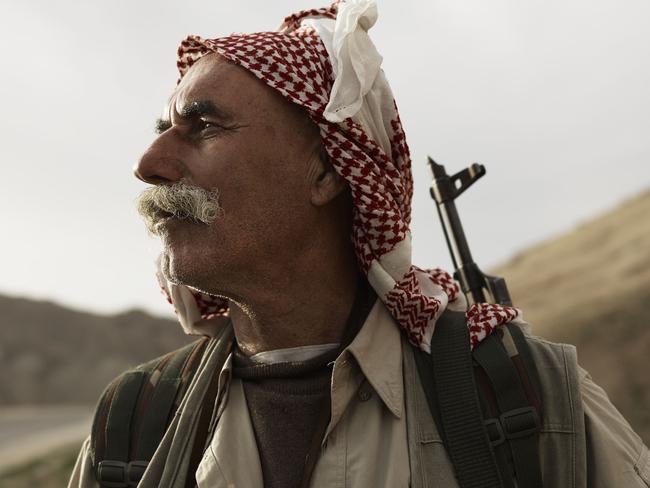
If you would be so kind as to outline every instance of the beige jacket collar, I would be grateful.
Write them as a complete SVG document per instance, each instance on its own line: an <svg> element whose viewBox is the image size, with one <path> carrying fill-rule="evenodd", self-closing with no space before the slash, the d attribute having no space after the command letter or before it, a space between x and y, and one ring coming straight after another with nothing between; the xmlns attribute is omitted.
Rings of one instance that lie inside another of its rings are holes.
<svg viewBox="0 0 650 488"><path fill-rule="evenodd" d="M365 380L370 384L390 412L397 418L401 418L404 408L403 380L402 375L402 354L399 328L381 301L377 299L357 336L335 361L332 375L331 398L331 419L325 436L325 440L341 419L348 405Z"/></svg>
<svg viewBox="0 0 650 488"><path fill-rule="evenodd" d="M347 350L356 360L365 377L380 397L386 406L398 419L402 417L404 406L403 380L402 369L402 354L399 328L382 302L378 298L362 328Z"/></svg>

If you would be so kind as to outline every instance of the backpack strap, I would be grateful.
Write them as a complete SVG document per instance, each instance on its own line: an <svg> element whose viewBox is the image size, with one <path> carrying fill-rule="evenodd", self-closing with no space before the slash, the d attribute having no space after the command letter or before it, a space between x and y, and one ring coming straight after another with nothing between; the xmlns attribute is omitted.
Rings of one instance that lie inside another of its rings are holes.
<svg viewBox="0 0 650 488"><path fill-rule="evenodd" d="M536 375L536 369L532 372L524 371L525 380L512 359L517 357L522 365L525 361L521 360L521 352L517 349L508 351L505 346L510 336L522 332L515 326L511 324L502 331L503 339L500 339L498 334L492 334L476 347L473 354L474 359L486 374L493 391L500 416L486 420L497 430L498 440L493 444L503 444L507 442L518 486L522 488L539 488L543 487L539 451L540 408L535 400L531 402L524 386L531 376ZM520 339L525 343L522 333Z"/></svg>
<svg viewBox="0 0 650 488"><path fill-rule="evenodd" d="M142 401L139 410L141 417L141 424L138 430L133 430L131 454L132 458L138 460L150 460L158 446L175 411L174 402L178 395L182 380L181 371L195 349L202 349L203 342L185 348L186 350L171 355L158 380L153 387L147 401ZM146 411L146 415L141 414ZM193 363L198 364L198 361Z"/></svg>
<svg viewBox="0 0 650 488"><path fill-rule="evenodd" d="M508 324L487 338L470 353L466 321L463 313L447 311L438 319L431 344L431 356L415 348L416 365L430 409L453 465L461 488L469 487L540 488L542 484L539 450L539 438L541 411L540 383L533 358L523 333L516 325Z"/></svg>
<svg viewBox="0 0 650 488"><path fill-rule="evenodd" d="M461 488L502 488L501 477L482 416L480 403L474 379L469 337L464 314L457 312L445 312L437 322L431 344L431 356L415 347L415 360L428 404L445 444Z"/></svg>
<svg viewBox="0 0 650 488"><path fill-rule="evenodd" d="M204 338L122 374L107 387L100 399L95 415L91 436L91 450L96 478L100 486L108 488L126 488L136 486L144 473L174 414L185 390L193 377L208 339Z"/></svg>

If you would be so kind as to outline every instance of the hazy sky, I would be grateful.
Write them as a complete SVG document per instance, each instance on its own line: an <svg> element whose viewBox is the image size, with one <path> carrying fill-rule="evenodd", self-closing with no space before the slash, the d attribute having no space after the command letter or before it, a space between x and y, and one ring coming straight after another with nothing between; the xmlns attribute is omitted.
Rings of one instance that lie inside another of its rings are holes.
<svg viewBox="0 0 650 488"><path fill-rule="evenodd" d="M475 161L485 164L489 173L458 202L475 258L486 269L529 245L562 232L650 186L650 3L646 0L523 0L379 0L379 20L370 33L384 58L384 68L397 100L413 159L415 186L413 220L414 262L421 266L451 266L428 186L427 153L454 172ZM52 299L80 308L109 312L137 306L159 313L170 313L155 284L152 263L160 245L146 234L132 203L144 185L132 177L131 168L154 137L153 124L176 81L175 54L179 42L189 33L213 38L231 33L275 29L285 15L301 9L326 5L312 0L236 1L86 0L1 0L0 5L0 42L3 47L0 134L0 219L0 293Z"/></svg>

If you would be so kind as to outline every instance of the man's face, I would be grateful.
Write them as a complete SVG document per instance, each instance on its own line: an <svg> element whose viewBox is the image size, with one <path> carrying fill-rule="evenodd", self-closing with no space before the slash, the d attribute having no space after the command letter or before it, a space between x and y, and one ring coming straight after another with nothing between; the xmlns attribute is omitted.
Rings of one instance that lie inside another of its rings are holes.
<svg viewBox="0 0 650 488"><path fill-rule="evenodd" d="M158 229L164 244L163 271L170 279L211 293L237 296L238 283L256 279L264 267L282 264L290 267L291 257L303 253L315 220L316 210L310 201L309 162L317 156L320 141L317 128L301 110L245 70L214 54L200 59L186 74L172 96L158 128L160 135L144 154L135 169L136 176L146 182L157 185L169 185L180 182L218 192L222 215L209 225L187 219L170 218L159 224Z"/></svg>

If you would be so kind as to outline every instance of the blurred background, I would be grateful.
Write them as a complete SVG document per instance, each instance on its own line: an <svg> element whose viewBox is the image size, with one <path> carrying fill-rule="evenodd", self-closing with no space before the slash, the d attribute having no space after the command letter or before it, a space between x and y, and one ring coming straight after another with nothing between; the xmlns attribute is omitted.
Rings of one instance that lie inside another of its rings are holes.
<svg viewBox="0 0 650 488"><path fill-rule="evenodd" d="M427 154L455 173L474 161L485 164L489 173L457 202L475 259L483 268L506 276L514 299L538 335L578 345L580 360L646 441L650 443L650 310L650 34L650 3L643 0L460 1L378 0L380 17L371 31L400 109L412 155L415 184L412 230L416 265L452 269L429 189ZM277 28L286 14L327 4L311 0L249 1L89 1L1 0L0 5L0 41L4 47L0 91L3 95L0 125L0 209L3 227L0 242L0 486L64 486L81 441L87 434L95 401L106 384L122 370L175 348L186 341L159 291L152 270L159 243L146 235L133 204L143 185L131 176L131 168L154 137L153 125L176 82L175 51L188 33L209 37Z"/></svg>

